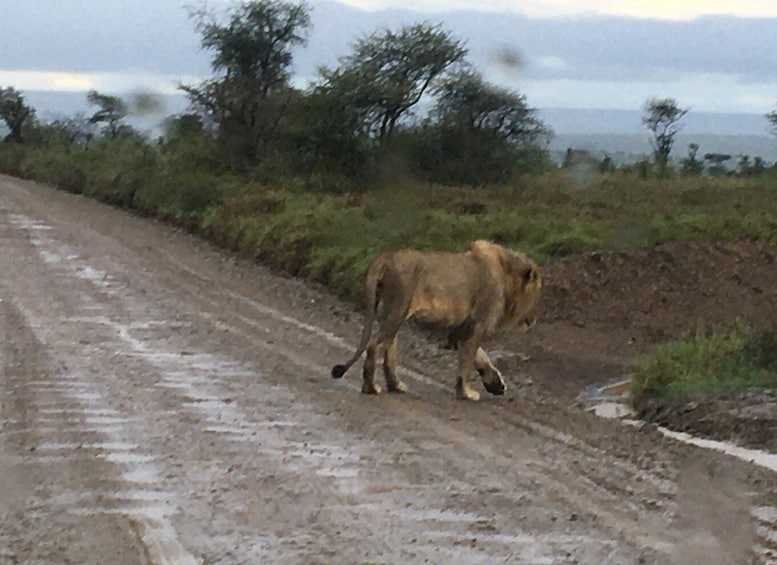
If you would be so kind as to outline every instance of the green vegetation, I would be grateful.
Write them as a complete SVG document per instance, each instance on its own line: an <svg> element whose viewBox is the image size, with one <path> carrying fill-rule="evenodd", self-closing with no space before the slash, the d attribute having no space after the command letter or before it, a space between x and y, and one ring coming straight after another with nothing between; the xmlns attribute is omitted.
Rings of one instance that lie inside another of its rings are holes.
<svg viewBox="0 0 777 565"><path fill-rule="evenodd" d="M777 329L756 333L740 327L730 332L703 336L693 336L664 345L636 361L633 367L634 378L631 390L631 402L637 408L641 408L650 398L672 403L705 398L713 398L722 394L737 394L754 389L777 389Z"/></svg>
<svg viewBox="0 0 777 565"><path fill-rule="evenodd" d="M207 163L200 168L193 166L186 152L167 143L155 146L131 137L94 141L88 150L61 144L38 147L0 144L0 170L176 222L202 234L235 251L330 286L345 295L355 296L366 263L376 251L397 246L412 246L416 248L458 250L475 238L486 238L517 248L545 262L564 256L596 250L624 250L680 240L732 240L741 238L777 242L777 212L771 175L754 178L687 178L641 180L625 171L597 177L587 186L580 186L562 171L526 176L512 184L477 188L433 185L399 177L395 183L374 184L366 189L330 192L302 178L293 178L268 184L244 174L209 172Z"/></svg>

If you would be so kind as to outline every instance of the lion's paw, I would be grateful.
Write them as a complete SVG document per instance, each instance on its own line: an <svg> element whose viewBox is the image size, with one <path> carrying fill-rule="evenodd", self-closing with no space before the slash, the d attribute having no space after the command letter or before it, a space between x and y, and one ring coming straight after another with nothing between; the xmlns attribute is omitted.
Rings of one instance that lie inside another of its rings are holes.
<svg viewBox="0 0 777 565"><path fill-rule="evenodd" d="M468 387L457 387L456 393L457 399L462 400L478 401L480 398L480 393L471 388L467 386Z"/></svg>
<svg viewBox="0 0 777 565"><path fill-rule="evenodd" d="M407 393L408 389L407 385L402 381L398 381L392 382L387 382L387 388L389 392L396 393Z"/></svg>
<svg viewBox="0 0 777 565"><path fill-rule="evenodd" d="M378 384L374 383L370 383L364 382L362 386L362 393L365 394L375 395L381 393L381 388Z"/></svg>

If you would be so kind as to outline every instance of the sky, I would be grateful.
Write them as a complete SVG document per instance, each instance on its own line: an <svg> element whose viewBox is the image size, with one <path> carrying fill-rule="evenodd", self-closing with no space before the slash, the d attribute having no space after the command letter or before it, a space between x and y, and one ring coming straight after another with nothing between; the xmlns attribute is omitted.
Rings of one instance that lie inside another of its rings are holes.
<svg viewBox="0 0 777 565"><path fill-rule="evenodd" d="M334 66L357 38L377 29L423 20L438 23L466 42L471 62L492 81L525 94L533 107L639 110L649 97L673 97L692 111L763 114L775 108L777 96L777 0L342 0L341 4L325 0L307 0L312 7L313 28L307 47L295 55L296 84L307 85L321 65ZM78 94L91 89L123 95L134 90L149 90L173 96L179 83L192 84L210 76L209 55L201 50L198 36L184 6L197 4L203 0L27 0L19 2L4 1L0 28L0 86L13 86L31 94L51 91ZM228 0L208 0L209 7L224 7ZM505 60L520 62L516 65L504 65Z"/></svg>
<svg viewBox="0 0 777 565"><path fill-rule="evenodd" d="M616 15L640 18L654 18L674 20L683 20L705 15L734 15L742 17L777 17L777 2L771 0L517 0L342 0L345 4L365 10L376 10L392 8L402 8L428 12L437 12L453 10L474 10L498 12L516 12L535 17L550 17L576 15Z"/></svg>

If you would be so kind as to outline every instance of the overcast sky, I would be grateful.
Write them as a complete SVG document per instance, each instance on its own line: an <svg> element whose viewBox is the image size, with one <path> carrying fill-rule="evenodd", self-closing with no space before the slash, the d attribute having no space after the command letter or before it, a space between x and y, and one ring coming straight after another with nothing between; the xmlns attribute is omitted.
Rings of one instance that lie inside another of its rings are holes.
<svg viewBox="0 0 777 565"><path fill-rule="evenodd" d="M617 15L644 18L673 19L688 19L703 15L732 15L744 17L777 17L777 3L773 0L485 0L342 0L342 3L366 10L377 10L391 8L403 8L428 12L437 12L453 10L474 10L500 12L514 12L537 17L548 17L578 15Z"/></svg>
<svg viewBox="0 0 777 565"><path fill-rule="evenodd" d="M774 108L777 98L777 0L486 0L347 0L341 4L310 0L314 27L307 47L294 59L299 85L314 77L319 65L335 66L338 56L345 55L354 39L377 28L424 20L439 22L468 44L471 61L491 80L523 92L534 107L639 109L649 96L671 96L695 111L764 113ZM141 87L174 94L178 81L193 83L209 75L209 56L199 49L199 39L183 5L198 4L200 0L3 0L3 14L0 20L0 85L11 85L26 91L52 90L82 92L91 88L121 94ZM502 64L505 53L517 55L522 65L509 67ZM223 6L227 0L209 0L210 7Z"/></svg>

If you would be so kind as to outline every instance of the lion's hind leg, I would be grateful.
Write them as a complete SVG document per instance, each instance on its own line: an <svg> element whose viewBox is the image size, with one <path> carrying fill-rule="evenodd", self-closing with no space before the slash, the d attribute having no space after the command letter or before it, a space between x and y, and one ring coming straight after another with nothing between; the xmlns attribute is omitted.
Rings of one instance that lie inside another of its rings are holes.
<svg viewBox="0 0 777 565"><path fill-rule="evenodd" d="M390 392L399 393L403 393L407 392L407 385L397 377L396 370L398 343L397 336L394 337L386 348L384 356L384 363L383 367L387 388Z"/></svg>
<svg viewBox="0 0 777 565"><path fill-rule="evenodd" d="M365 360L363 368L363 376L362 393L367 394L379 394L382 390L375 380L375 373L377 361L379 343L374 339L367 347Z"/></svg>
<svg viewBox="0 0 777 565"><path fill-rule="evenodd" d="M384 311L389 312L388 316L379 322L377 335L367 348L367 353L364 365L362 392L366 394L376 394L380 392L380 387L375 380L375 373L377 360L384 352L389 362L386 366L390 369L395 366L396 349L395 345L397 333L405 319L406 309L399 310L386 307ZM400 383L395 377L389 377L387 372L387 382L391 391L392 384Z"/></svg>
<svg viewBox="0 0 777 565"><path fill-rule="evenodd" d="M476 339L472 338L459 343L459 374L456 383L456 397L461 400L470 400L475 401L479 400L480 394L472 386L469 382L469 378L474 366L476 353L478 348L478 343Z"/></svg>

